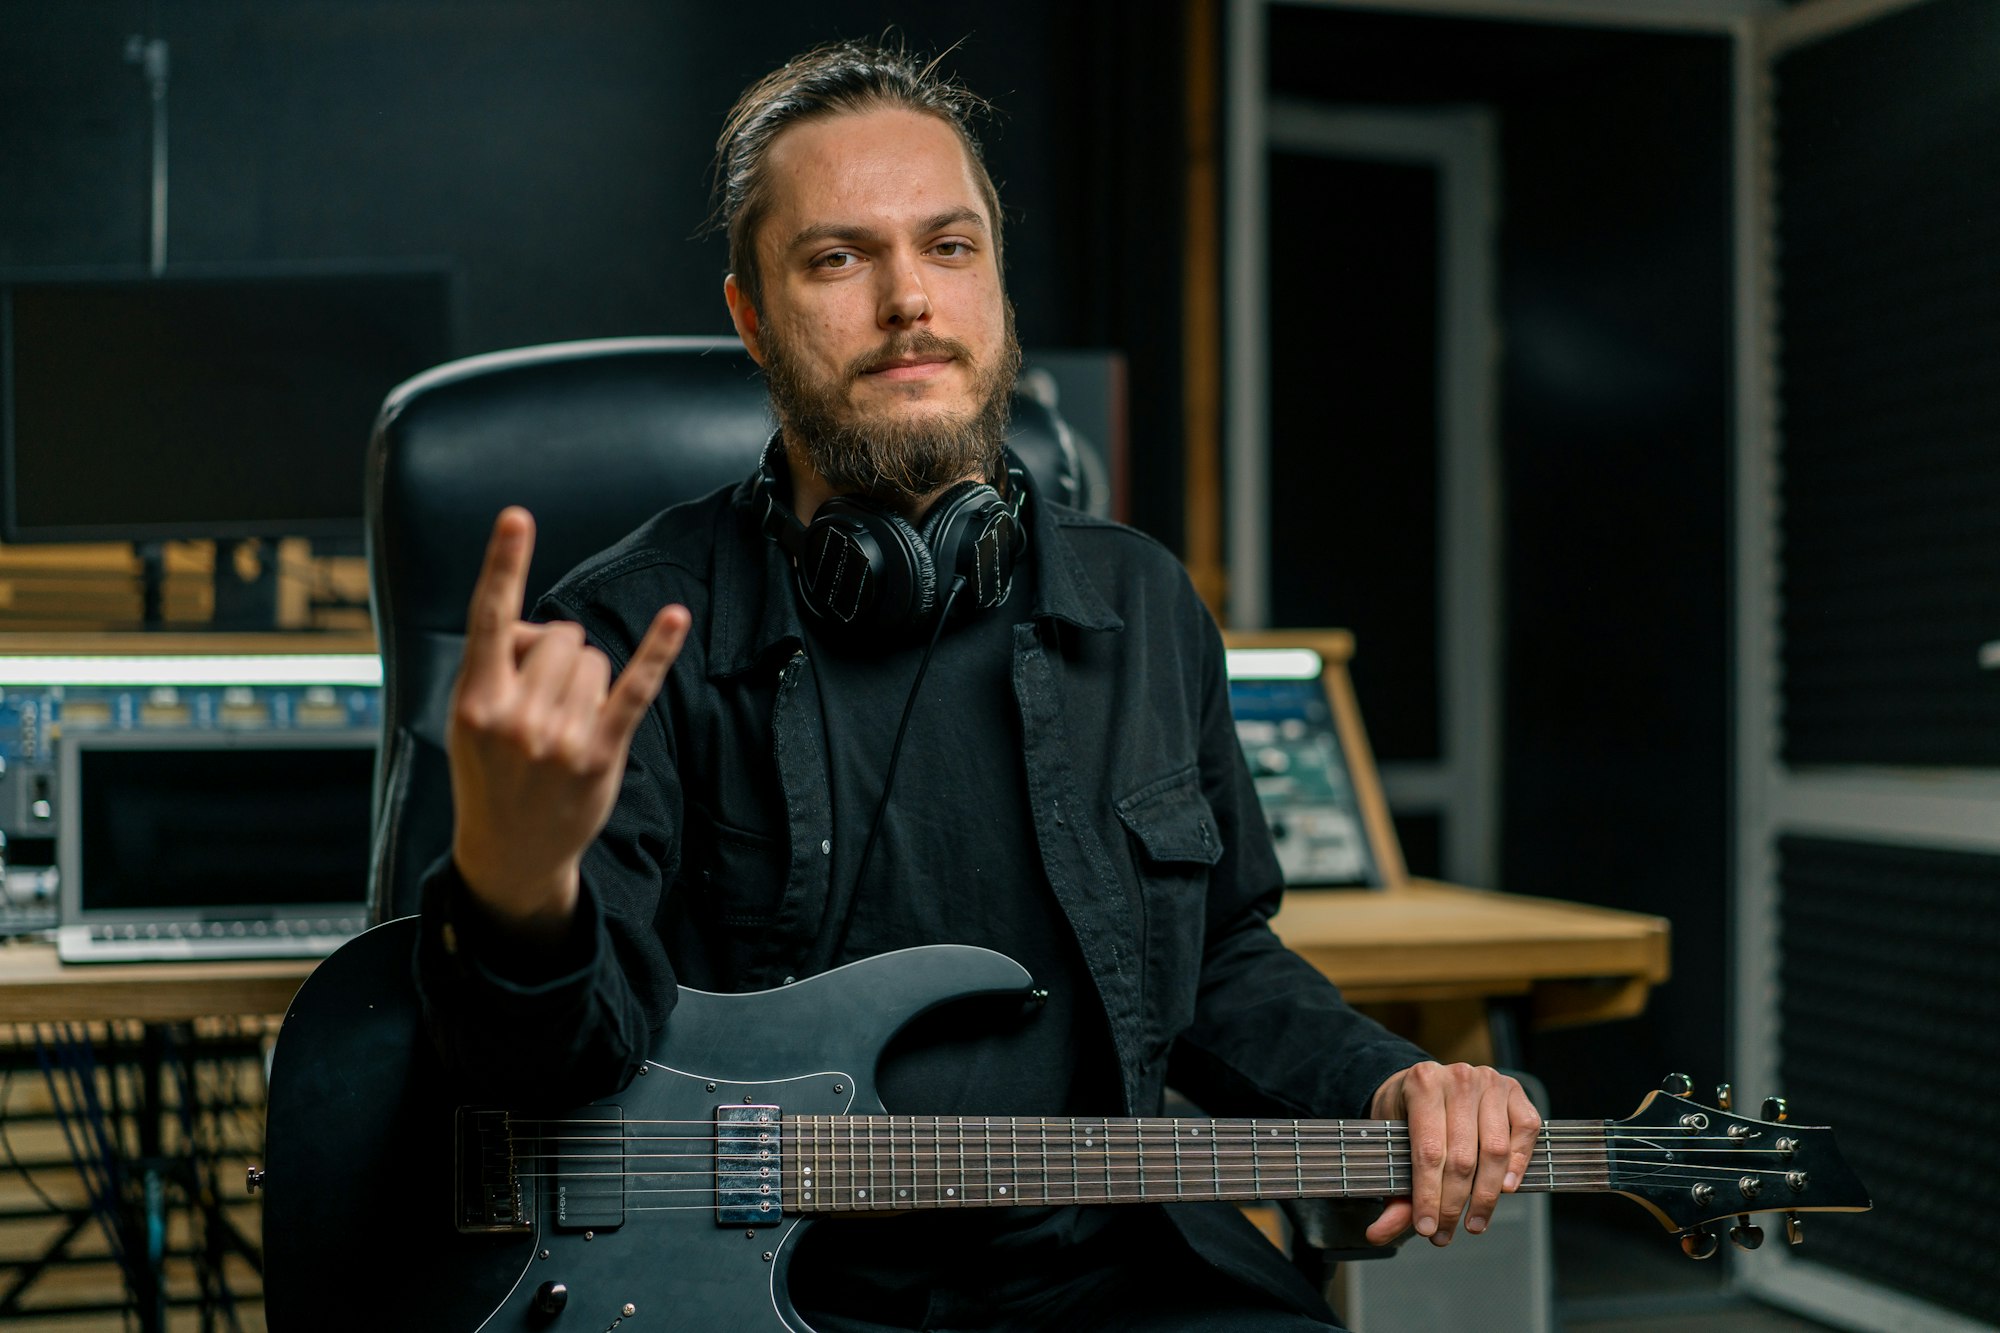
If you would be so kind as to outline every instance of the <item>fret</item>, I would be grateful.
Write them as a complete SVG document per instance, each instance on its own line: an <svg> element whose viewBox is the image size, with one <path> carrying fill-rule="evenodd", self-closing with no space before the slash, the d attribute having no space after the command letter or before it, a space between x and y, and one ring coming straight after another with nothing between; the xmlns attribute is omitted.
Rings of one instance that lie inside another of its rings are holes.
<svg viewBox="0 0 2000 1333"><path fill-rule="evenodd" d="M1139 1200L1143 1201L1146 1196L1145 1169L1144 1121L1134 1121L1134 1141L1137 1169L1137 1193Z"/></svg>
<svg viewBox="0 0 2000 1333"><path fill-rule="evenodd" d="M1347 1150L1347 1128L1344 1119L1337 1122L1337 1140L1339 1147L1341 1197L1351 1196Z"/></svg>
<svg viewBox="0 0 2000 1333"><path fill-rule="evenodd" d="M995 1196L995 1184L993 1170L991 1117L982 1117L982 1128L984 1144L985 1182L986 1199L990 1202Z"/></svg>
<svg viewBox="0 0 2000 1333"><path fill-rule="evenodd" d="M1009 1177L1015 1188L1013 1197L1019 1201L1020 1158L1018 1117L1009 1117Z"/></svg>
<svg viewBox="0 0 2000 1333"><path fill-rule="evenodd" d="M1184 1197L1184 1178L1182 1172L1181 1141L1182 1128L1180 1119L1176 1118L1171 1122L1173 1135L1174 1169L1175 1192L1177 1198Z"/></svg>
<svg viewBox="0 0 2000 1333"><path fill-rule="evenodd" d="M958 1160L955 1187L950 1193L953 1197L964 1198L967 1177L966 1168L965 1129L965 1117L955 1117L957 1133L956 1138Z"/></svg>
<svg viewBox="0 0 2000 1333"><path fill-rule="evenodd" d="M1041 1202L1046 1206L1051 1202L1052 1180L1050 1169L1049 1142L1049 1118L1043 1117L1040 1122L1042 1168L1041 1179L1043 1193Z"/></svg>
<svg viewBox="0 0 2000 1333"><path fill-rule="evenodd" d="M1258 1141L1259 1126L1252 1121L1249 1134L1252 1171L1251 1185L1254 1196L1260 1199L1264 1197L1261 1174L1260 1147Z"/></svg>
<svg viewBox="0 0 2000 1333"><path fill-rule="evenodd" d="M1065 1203L1081 1203L1084 1198L1084 1177L1082 1177L1082 1163L1084 1156L1076 1150L1076 1118L1073 1114L1070 1118L1070 1195Z"/></svg>
<svg viewBox="0 0 2000 1333"><path fill-rule="evenodd" d="M888 1170L888 1183L885 1195L885 1206L890 1206L886 1201L903 1202L908 1200L908 1191L898 1186L897 1179L897 1117L892 1114L885 1118L888 1138L887 1147L889 1165Z"/></svg>
<svg viewBox="0 0 2000 1333"><path fill-rule="evenodd" d="M932 1116L931 1120L934 1162L933 1203L942 1204L944 1197L944 1173L942 1147L942 1117Z"/></svg>
<svg viewBox="0 0 2000 1333"><path fill-rule="evenodd" d="M1549 1188L1552 1192L1556 1187L1554 1152L1552 1146L1547 1155L1545 1162L1549 1179ZM1543 1137L1547 1136L1547 1127L1545 1126L1543 1132Z"/></svg>
<svg viewBox="0 0 2000 1333"><path fill-rule="evenodd" d="M1101 1126L1102 1147L1105 1160L1105 1197L1109 1201L1115 1197L1114 1182L1114 1158L1112 1140L1112 1123L1108 1118L1100 1122Z"/></svg>
<svg viewBox="0 0 2000 1333"><path fill-rule="evenodd" d="M1303 1172L1303 1149L1300 1137L1298 1120L1294 1118L1291 1122L1293 1145L1293 1151L1298 1197L1305 1197L1305 1184ZM1342 1147L1344 1177L1344 1141Z"/></svg>
<svg viewBox="0 0 2000 1333"><path fill-rule="evenodd" d="M1222 1166L1220 1152L1220 1137L1216 1126L1211 1126L1209 1135L1211 1152L1214 1189L1212 1197L1217 1198L1223 1197Z"/></svg>

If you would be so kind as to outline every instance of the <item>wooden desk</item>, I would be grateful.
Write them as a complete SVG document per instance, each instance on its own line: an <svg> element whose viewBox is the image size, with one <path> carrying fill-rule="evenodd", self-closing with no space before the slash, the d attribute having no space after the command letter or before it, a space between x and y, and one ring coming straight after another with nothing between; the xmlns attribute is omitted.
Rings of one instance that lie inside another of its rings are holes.
<svg viewBox="0 0 2000 1333"><path fill-rule="evenodd" d="M1663 918L1555 900L1477 890L1415 879L1396 889L1293 890L1272 925L1282 940L1340 986L1346 996L1445 1060L1492 1060L1488 1007L1493 1000L1520 1001L1532 1026L1546 1028L1607 1021L1641 1013L1650 988L1669 977L1669 923Z"/></svg>
<svg viewBox="0 0 2000 1333"><path fill-rule="evenodd" d="M1342 987L1347 997L1444 1059L1486 1062L1494 1058L1487 1013L1493 1000L1518 1002L1533 1027L1548 1028L1627 1018L1643 1011L1650 988L1669 977L1669 924L1662 918L1561 901L1475 890L1417 879L1396 890L1294 890L1273 925L1282 940ZM61 965L47 944L17 942L0 949L0 1019L17 1022L135 1019L164 1023L214 1015L281 1014L313 966L313 961Z"/></svg>
<svg viewBox="0 0 2000 1333"><path fill-rule="evenodd" d="M1525 999L1536 1027L1556 1027L1632 1016L1642 1011L1650 988L1669 977L1669 924L1662 918L1562 901L1476 890L1417 879L1396 890L1294 890L1273 924L1281 939L1335 981L1356 1004L1441 1006L1511 997ZM0 947L0 1019L19 1022L133 1019L162 1022L217 1015L280 1014L314 965L314 960L62 965L46 943L18 941Z"/></svg>
<svg viewBox="0 0 2000 1333"><path fill-rule="evenodd" d="M317 959L222 962L61 964L52 945L38 941L12 941L0 947L0 1021L17 1023L134 1019L149 1022L173 1022L213 1016L282 1014Z"/></svg>

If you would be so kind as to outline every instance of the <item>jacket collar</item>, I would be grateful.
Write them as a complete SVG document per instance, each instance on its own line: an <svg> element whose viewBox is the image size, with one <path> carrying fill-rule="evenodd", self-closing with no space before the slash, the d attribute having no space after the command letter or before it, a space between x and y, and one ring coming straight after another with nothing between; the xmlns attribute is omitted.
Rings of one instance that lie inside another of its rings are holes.
<svg viewBox="0 0 2000 1333"><path fill-rule="evenodd" d="M715 545L708 647L709 676L718 680L750 671L776 653L792 654L803 647L804 632L792 587L789 560L762 528L767 502L759 476L755 473L735 488L722 515ZM1019 471L1026 484L1029 542L1023 557L1037 562L1036 599L1030 614L1035 619L1057 620L1085 630L1120 631L1124 626L1089 578L1050 504L1044 504L1034 480L1023 466Z"/></svg>

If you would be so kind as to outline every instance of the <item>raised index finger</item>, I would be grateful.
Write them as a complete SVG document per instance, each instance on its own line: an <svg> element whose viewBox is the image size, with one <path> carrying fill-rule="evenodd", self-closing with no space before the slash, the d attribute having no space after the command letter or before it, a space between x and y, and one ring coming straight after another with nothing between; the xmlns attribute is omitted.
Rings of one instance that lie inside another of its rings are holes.
<svg viewBox="0 0 2000 1333"><path fill-rule="evenodd" d="M485 682L507 673L512 667L514 626L521 620L527 575L534 544L534 521L526 509L510 505L497 517L469 605L463 675L466 682Z"/></svg>

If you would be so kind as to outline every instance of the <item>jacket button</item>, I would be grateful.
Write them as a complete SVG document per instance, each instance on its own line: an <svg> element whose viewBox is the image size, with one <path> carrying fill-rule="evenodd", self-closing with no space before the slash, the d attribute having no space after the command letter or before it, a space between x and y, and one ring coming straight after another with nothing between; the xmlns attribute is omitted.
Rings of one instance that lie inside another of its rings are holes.
<svg viewBox="0 0 2000 1333"><path fill-rule="evenodd" d="M823 854L830 854L831 850L831 844L830 839L821 841L820 848Z"/></svg>

